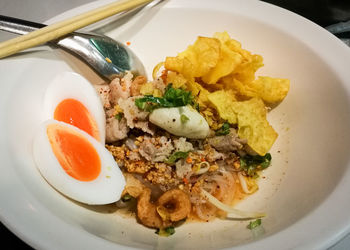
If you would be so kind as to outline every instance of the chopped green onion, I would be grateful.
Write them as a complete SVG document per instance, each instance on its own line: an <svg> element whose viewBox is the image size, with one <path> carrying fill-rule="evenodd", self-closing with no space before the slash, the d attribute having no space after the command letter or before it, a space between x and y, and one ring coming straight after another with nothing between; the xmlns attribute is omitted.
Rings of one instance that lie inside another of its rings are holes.
<svg viewBox="0 0 350 250"><path fill-rule="evenodd" d="M189 119L186 115L182 114L180 116L181 123L186 123Z"/></svg>
<svg viewBox="0 0 350 250"><path fill-rule="evenodd" d="M171 226L166 228L165 227L165 231L169 234L171 235L175 233L175 228Z"/></svg>
<svg viewBox="0 0 350 250"><path fill-rule="evenodd" d="M120 199L124 202L127 202L134 198L134 197L128 194L126 194Z"/></svg>
<svg viewBox="0 0 350 250"><path fill-rule="evenodd" d="M123 115L123 113L119 113L115 115L115 119L116 119L120 121L122 119Z"/></svg>
<svg viewBox="0 0 350 250"><path fill-rule="evenodd" d="M230 133L230 126L228 122L225 122L222 126L222 127L215 131L215 135L219 136L222 135L226 135Z"/></svg>
<svg viewBox="0 0 350 250"><path fill-rule="evenodd" d="M150 95L147 95L141 98L135 99L135 105L140 109L148 112L152 112L154 109L164 107L173 107L171 103L167 102L164 98L156 97L154 97Z"/></svg>
<svg viewBox="0 0 350 250"><path fill-rule="evenodd" d="M139 98L135 100L135 104L139 109L151 112L155 109L159 108L163 108L178 107L189 105L195 105L193 98L190 91L188 91L181 89L180 88L176 89L172 87L172 84L169 84L166 88L163 97L155 97L151 95L147 95L141 98Z"/></svg>
<svg viewBox="0 0 350 250"><path fill-rule="evenodd" d="M175 88L172 87L172 84L170 84L166 87L165 92L163 98L168 101L168 102L173 103L174 107L185 106L189 104L192 105L194 105L193 96L191 95L191 91L187 91L180 88L175 89Z"/></svg>
<svg viewBox="0 0 350 250"><path fill-rule="evenodd" d="M169 236L174 234L175 232L175 228L173 226L169 226L169 227L162 229L160 229L158 228L155 233L159 235L160 236L168 237Z"/></svg>
<svg viewBox="0 0 350 250"><path fill-rule="evenodd" d="M176 163L175 162L179 159L183 158L187 158L187 157L189 153L189 152L178 151L169 156L169 158L164 162L170 164Z"/></svg>
<svg viewBox="0 0 350 250"><path fill-rule="evenodd" d="M247 227L247 228L251 230L261 225L261 220L260 218L258 219L254 220L256 221L251 221Z"/></svg>
<svg viewBox="0 0 350 250"><path fill-rule="evenodd" d="M240 165L241 169L245 171L248 176L253 177L253 178L258 177L257 171L259 171L265 169L270 166L271 160L272 158L270 153L268 153L263 156L257 155L248 155L248 154L240 158Z"/></svg>

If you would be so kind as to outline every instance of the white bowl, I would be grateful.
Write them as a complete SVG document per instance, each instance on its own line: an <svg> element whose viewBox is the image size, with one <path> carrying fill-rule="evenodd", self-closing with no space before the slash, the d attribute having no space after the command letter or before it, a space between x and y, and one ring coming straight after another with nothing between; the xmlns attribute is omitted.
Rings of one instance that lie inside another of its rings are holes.
<svg viewBox="0 0 350 250"><path fill-rule="evenodd" d="M58 72L75 70L94 82L102 81L78 62L62 52L39 51L23 54L0 61L1 84L0 89L0 157L1 161L0 188L0 220L26 242L35 248L52 249L124 249L128 248L187 249L212 249L236 247L243 249L326 249L350 231L350 201L348 193L350 189L349 149L350 145L350 112L349 108L350 50L335 37L317 25L291 12L262 2L250 0L224 0L218 1L204 0L170 0L146 12L140 13L128 23L116 22L110 24L101 29L107 34L123 42L131 42L131 47L144 63L149 74L155 65L167 56L175 55L194 42L198 35L211 36L216 32L225 30L248 50L263 56L265 65L257 74L291 79L291 89L286 99L269 114L269 120L280 135L272 150L273 165L263 173L265 178L260 181L260 190L237 206L243 209L267 212L267 217L263 219L264 234L254 235L246 227L249 222L216 220L208 223L187 223L178 228L173 236L167 238L159 237L151 230L136 223L135 219L112 213L113 208L103 209L96 207L82 206L62 196L49 186L36 170L31 153L31 143L33 132L40 122L42 97L48 83ZM104 3L98 2L72 10L52 20L58 20Z"/></svg>

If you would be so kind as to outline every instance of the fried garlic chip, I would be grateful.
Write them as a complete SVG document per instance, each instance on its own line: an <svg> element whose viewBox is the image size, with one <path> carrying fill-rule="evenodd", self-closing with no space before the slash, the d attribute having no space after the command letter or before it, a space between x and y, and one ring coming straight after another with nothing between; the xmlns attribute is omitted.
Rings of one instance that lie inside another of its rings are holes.
<svg viewBox="0 0 350 250"><path fill-rule="evenodd" d="M225 44L221 44L220 51L220 55L218 63L206 74L202 77L202 79L205 83L210 84L216 84L219 79L231 73L237 66L241 64L242 60L242 56L238 53L229 49Z"/></svg>
<svg viewBox="0 0 350 250"><path fill-rule="evenodd" d="M232 73L235 79L239 80L244 83L249 82L255 79L255 73L259 68L263 66L263 58L259 55L254 54L242 48L241 43L231 38L227 32L218 32L214 34L214 38L220 39L221 44L226 47L232 51L237 53L241 55L241 63L236 66Z"/></svg>
<svg viewBox="0 0 350 250"><path fill-rule="evenodd" d="M154 87L152 83L150 82L143 84L140 89L140 94L145 95L152 95L154 91Z"/></svg>
<svg viewBox="0 0 350 250"><path fill-rule="evenodd" d="M248 57L248 54L241 64L236 67L233 73L232 73L235 79L240 81L244 83L249 83L254 80L255 80L255 74L258 69L263 66L263 58L259 55L251 55L249 51L248 53L250 54Z"/></svg>
<svg viewBox="0 0 350 250"><path fill-rule="evenodd" d="M225 86L225 89L232 89L236 93L237 97L243 97L237 99L248 99L254 97L259 97L267 104L273 104L281 102L286 96L289 91L290 85L290 81L287 79L276 78L259 76L257 79L249 83L245 83L236 79L234 76L230 75L221 79L221 83Z"/></svg>
<svg viewBox="0 0 350 250"><path fill-rule="evenodd" d="M214 33L214 38L202 37L198 37L194 44L189 46L186 50L180 53L175 57L167 57L164 66L167 70L176 72L181 74L184 79L177 78L173 80L178 85L183 86L186 80L188 81L187 85L193 85L192 83L196 81L205 89L211 92L219 89L234 90L237 99L245 100L254 97L261 97L267 105L277 103L283 100L289 91L289 80L285 79L266 77L260 77L256 80L256 71L263 66L263 58L259 55L251 53L243 48L239 42L231 38L227 32Z"/></svg>
<svg viewBox="0 0 350 250"><path fill-rule="evenodd" d="M235 78L234 76L230 75L231 76L223 77L221 81L225 87L225 89L230 89L235 91L237 97L244 97L244 99L255 97L258 97L259 95L256 90L256 89L251 87L251 86L240 81L236 79Z"/></svg>
<svg viewBox="0 0 350 250"><path fill-rule="evenodd" d="M187 79L192 79L193 77L193 73L194 67L190 60L186 59L188 58L170 57L166 57L164 64L165 69L179 73L180 73Z"/></svg>
<svg viewBox="0 0 350 250"><path fill-rule="evenodd" d="M194 44L189 46L186 50L180 53L175 57L167 57L164 64L165 69L168 70L167 82L172 82L174 86L188 89L192 92L200 106L202 114L206 117L212 129L216 129L222 120L225 120L232 124L238 124L238 135L242 138L247 139L249 146L256 152L261 155L265 155L269 150L278 136L274 129L271 127L266 118L266 111L265 104L270 105L281 102L288 93L290 86L289 80L280 78L262 77L256 78L255 74L258 69L263 66L263 59L260 55L254 54L242 48L241 43L231 38L227 32L214 33L214 38L202 37L198 37Z"/></svg>
<svg viewBox="0 0 350 250"><path fill-rule="evenodd" d="M198 83L192 80L191 80L187 82L187 89L191 91L192 95L194 96L201 107L207 107L208 103L208 96L210 92Z"/></svg>
<svg viewBox="0 0 350 250"><path fill-rule="evenodd" d="M201 77L207 74L212 68L216 66L220 58L220 42L218 39L205 37L198 37L195 43L191 45L183 52L179 53L177 57L167 57L164 65L166 69L180 73L188 78L197 77Z"/></svg>
<svg viewBox="0 0 350 250"><path fill-rule="evenodd" d="M234 39L232 39L226 31L222 32L216 32L213 37L219 40L220 40L221 43L226 45L230 49L233 51L239 52L240 53L242 52L242 48L241 43L237 41Z"/></svg>
<svg viewBox="0 0 350 250"><path fill-rule="evenodd" d="M200 113L205 119L209 125L211 129L216 130L222 127L222 122L220 125L219 120L220 120L217 116L217 112L215 112L215 110L211 107L209 107L205 109L200 111Z"/></svg>
<svg viewBox="0 0 350 250"><path fill-rule="evenodd" d="M176 88L181 88L186 87L186 84L188 80L181 74L175 72L169 71L167 75L166 82L168 83L172 83L173 87Z"/></svg>
<svg viewBox="0 0 350 250"><path fill-rule="evenodd" d="M278 103L282 101L286 96L289 90L290 86L290 81L287 79L276 78L266 77L259 76L257 80L256 80L251 83L251 87L254 89L263 100L264 102L269 104Z"/></svg>
<svg viewBox="0 0 350 250"><path fill-rule="evenodd" d="M266 118L266 110L265 106L263 102L260 98L253 98L249 100L241 102L236 102L232 103L233 110L237 113L238 127L238 133L239 137L247 139L249 145L254 151L260 155L265 155L270 149L277 138L278 134L271 126L268 122Z"/></svg>
<svg viewBox="0 0 350 250"><path fill-rule="evenodd" d="M228 122L232 124L236 124L237 122L237 115L234 109L233 108L233 104L236 100L233 91L232 91L219 90L214 92L207 95L208 99L218 112L221 118L228 121Z"/></svg>
<svg viewBox="0 0 350 250"><path fill-rule="evenodd" d="M208 95L208 99L218 112L221 118L232 124L238 124L238 135L242 138L247 139L249 145L254 151L260 155L265 155L271 148L278 135L268 122L266 116L267 111L263 102L260 98L253 98L247 101L238 102L234 99L234 95L232 91L219 90Z"/></svg>

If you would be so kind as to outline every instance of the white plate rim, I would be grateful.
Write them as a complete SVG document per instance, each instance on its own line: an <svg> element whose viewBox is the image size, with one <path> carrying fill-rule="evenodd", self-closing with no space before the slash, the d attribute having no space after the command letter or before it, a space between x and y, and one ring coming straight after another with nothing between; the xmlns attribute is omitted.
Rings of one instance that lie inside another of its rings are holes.
<svg viewBox="0 0 350 250"><path fill-rule="evenodd" d="M219 10L229 4L236 4L236 11L251 11L244 14L253 17L259 16L258 10L253 9L256 7L267 9L274 14L265 22L280 28L289 29L290 34L300 37L303 37L302 41L310 46L316 51L321 51L325 45L332 47L332 51L324 51L320 56L326 59L337 74L343 77L349 76L346 67L341 61L350 61L350 52L349 48L335 37L320 27L308 20L296 14L272 5L254 0L237 0L233 1L225 0L219 1L213 6L210 0L203 1L197 0L185 1L187 0L171 0L168 7L182 7L184 6L194 8L198 7L205 8L209 7ZM331 209L335 203L345 208L350 208L350 202L345 199L340 200L349 186L350 180L350 170L345 172L336 189L331 196L326 199L321 206L317 208L310 214L306 216L303 220L298 222L291 227L261 240L246 244L241 248L257 248L263 246L271 247L276 246L274 241L285 240L289 233L309 228L312 223L319 219ZM36 248L45 248L49 247L53 249L82 247L82 245L77 245L77 242L65 241L57 235L50 238L46 237L37 237L39 234L33 234L33 228L30 224L25 226L21 225L21 216L17 217L13 214L6 214L3 209L4 204L0 205L1 210L0 215L1 221L17 235L30 245ZM328 228L333 230L326 230L327 228L320 228L314 232L313 236L318 234L326 237L317 237L311 240L304 237L299 238L299 248L305 248L310 247L323 249L331 246L343 237L350 232L350 216L345 216L341 219L332 220L325 218L329 222ZM33 201L34 197L27 192L27 201L30 202L43 212L45 216L51 217L53 222L58 223L59 227L66 228L77 238L78 237L86 249L95 249L101 247L105 249L116 249L117 245L80 230L70 228L68 223L58 220L36 201ZM87 9L93 8L110 1L97 1L76 8L50 19L47 23L60 19ZM303 30L297 30L292 28L296 25L303 25ZM283 16L285 22L276 22ZM22 213L29 216L28 209ZM52 242L58 242L62 241L60 244L52 245ZM44 234L45 229L37 228ZM119 247L126 249L125 245ZM23 204L23 200L17 204ZM7 173L10 176L14 173ZM322 40L321 44L318 40Z"/></svg>

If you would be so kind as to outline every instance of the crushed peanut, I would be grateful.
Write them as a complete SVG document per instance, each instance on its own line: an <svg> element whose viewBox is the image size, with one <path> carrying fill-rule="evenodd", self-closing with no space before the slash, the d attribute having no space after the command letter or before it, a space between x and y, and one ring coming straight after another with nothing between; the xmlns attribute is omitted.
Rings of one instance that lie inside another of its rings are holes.
<svg viewBox="0 0 350 250"><path fill-rule="evenodd" d="M233 164L234 168L235 166L235 169L239 170L237 169L240 169L240 162L239 161L235 161Z"/></svg>
<svg viewBox="0 0 350 250"><path fill-rule="evenodd" d="M211 172L213 172L219 169L219 166L216 164L214 164L210 166L208 171Z"/></svg>

